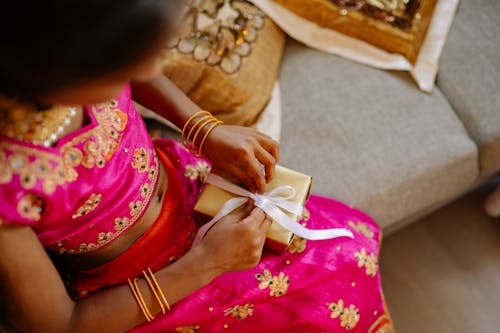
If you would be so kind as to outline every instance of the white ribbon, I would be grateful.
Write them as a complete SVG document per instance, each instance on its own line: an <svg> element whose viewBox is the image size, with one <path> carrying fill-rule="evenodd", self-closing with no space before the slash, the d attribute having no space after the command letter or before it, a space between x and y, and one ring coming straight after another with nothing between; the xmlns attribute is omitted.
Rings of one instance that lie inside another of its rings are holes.
<svg viewBox="0 0 500 333"><path fill-rule="evenodd" d="M208 231L222 218L242 206L246 204L249 197L253 200L255 206L261 209L276 222L294 234L309 240L322 240L343 237L354 238L352 232L344 228L337 228L317 230L309 229L305 227L285 214L285 211L300 217L303 211L303 206L295 202L290 201L296 194L295 188L287 185L278 187L264 194L252 193L236 185L217 175L210 174L206 182L224 190L239 196L226 201L218 213L214 216L212 220L200 228L193 243L193 247L199 244ZM288 192L288 196L283 196Z"/></svg>

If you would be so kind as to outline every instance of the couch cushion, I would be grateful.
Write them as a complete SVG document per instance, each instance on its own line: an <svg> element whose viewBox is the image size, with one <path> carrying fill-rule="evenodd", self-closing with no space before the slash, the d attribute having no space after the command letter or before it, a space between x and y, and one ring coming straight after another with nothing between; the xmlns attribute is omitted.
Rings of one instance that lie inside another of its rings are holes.
<svg viewBox="0 0 500 333"><path fill-rule="evenodd" d="M286 47L284 61L280 75L283 109L283 128L281 146L282 155L281 164L315 176L312 192L337 198L367 211L384 227L459 195L468 189L478 176L477 153L475 145L438 88L432 95L421 93L405 74L380 71L310 49L289 40Z"/></svg>
<svg viewBox="0 0 500 333"><path fill-rule="evenodd" d="M438 75L438 86L455 110L472 137L477 143L479 147L482 177L488 177L500 169L500 25L500 1L482 0L463 0L461 4L457 17L451 31L440 62L440 71Z"/></svg>

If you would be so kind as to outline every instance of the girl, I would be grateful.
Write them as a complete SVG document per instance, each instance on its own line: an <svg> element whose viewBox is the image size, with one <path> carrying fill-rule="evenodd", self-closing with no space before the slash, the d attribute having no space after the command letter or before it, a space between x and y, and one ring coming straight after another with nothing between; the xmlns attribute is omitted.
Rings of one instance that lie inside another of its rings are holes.
<svg viewBox="0 0 500 333"><path fill-rule="evenodd" d="M346 227L355 232L355 238L306 243L299 238L283 256L262 251L265 235L272 221L249 203L245 209L227 216L214 226L198 246L190 248L197 229L193 216L193 205L211 164L217 170L235 179L252 191L261 191L272 176L279 157L277 142L252 129L221 124L203 112L159 72L161 53L179 14L177 0L56 0L48 2L21 0L10 4L0 12L0 275L2 320L9 329L25 332L299 332L389 332L390 322L382 298L377 259L381 231L368 216L333 200L312 196L307 205L309 212L304 218L311 228ZM132 99L159 113L180 127L201 129L193 142L208 160L193 155L186 147L169 140L151 141L141 119L135 111Z"/></svg>

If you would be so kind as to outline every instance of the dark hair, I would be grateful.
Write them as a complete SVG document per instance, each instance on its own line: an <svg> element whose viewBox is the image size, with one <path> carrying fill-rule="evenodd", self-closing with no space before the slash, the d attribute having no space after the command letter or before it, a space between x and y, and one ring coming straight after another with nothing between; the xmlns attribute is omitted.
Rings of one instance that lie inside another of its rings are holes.
<svg viewBox="0 0 500 333"><path fill-rule="evenodd" d="M5 94L33 98L69 85L77 84L123 68L137 61L154 47L159 41L159 36L165 35L172 26L180 1L171 0L15 0L6 5L1 5L0 16L0 92Z"/></svg>

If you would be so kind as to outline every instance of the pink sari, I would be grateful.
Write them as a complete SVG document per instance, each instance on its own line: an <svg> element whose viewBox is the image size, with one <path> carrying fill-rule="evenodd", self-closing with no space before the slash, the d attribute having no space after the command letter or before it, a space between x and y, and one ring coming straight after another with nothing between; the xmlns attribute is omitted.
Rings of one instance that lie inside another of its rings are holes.
<svg viewBox="0 0 500 333"><path fill-rule="evenodd" d="M374 221L365 214L334 200L312 195L306 205L307 210L304 220L308 227L316 229L336 227L345 227L354 232L355 239L342 238L324 241L309 241L297 239L286 254L265 253L260 264L250 270L223 274L208 285L175 304L167 315L159 315L151 322L140 325L129 332L249 332L288 332L392 332L392 324L383 299L377 259L379 251L380 230ZM150 230L126 252L114 261L92 270L81 272L77 279L77 288L82 295L109 285L124 283L128 277L141 276L141 270L148 265L157 271L188 251L197 228L191 217L196 191L204 174L200 167L201 160L195 158L181 146L170 140L162 140L155 143L160 159L167 171L169 178L169 187L162 214Z"/></svg>
<svg viewBox="0 0 500 333"><path fill-rule="evenodd" d="M169 184L161 215L151 228L122 255L109 263L88 271L72 272L67 283L79 298L104 288L126 283L128 278L140 276L143 268L150 267L156 272L188 252L197 228L192 216L195 201L209 168L207 161L195 157L179 144L170 140L159 140L153 145L130 99L128 87L117 99L88 109L92 123L73 135L62 140L58 146L49 149L7 138L0 138L0 198L4 204L0 208L0 219L8 223L30 225L37 233L42 244L50 250L72 254L93 251L106 245L128 230L142 214L148 204L157 181L157 163L162 163L168 172ZM321 332L392 332L392 324L384 302L381 285L378 261L381 232L377 225L369 216L338 201L313 195L307 202L303 222L313 229L341 227L354 231L354 239L343 238L321 241L295 240L287 253L281 255L265 252L260 263L254 269L223 274L207 285L174 304L171 311L133 328L130 332L236 332L240 333ZM37 169L36 178L28 178Z"/></svg>

